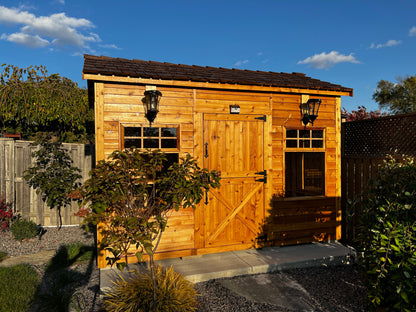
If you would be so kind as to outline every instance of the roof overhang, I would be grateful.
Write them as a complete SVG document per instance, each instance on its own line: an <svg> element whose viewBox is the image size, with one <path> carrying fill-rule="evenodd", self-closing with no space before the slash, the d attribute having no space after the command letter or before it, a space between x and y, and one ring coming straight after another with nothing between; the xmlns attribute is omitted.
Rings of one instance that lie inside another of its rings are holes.
<svg viewBox="0 0 416 312"><path fill-rule="evenodd" d="M254 85L234 84L220 83L204 82L176 80L169 80L146 78L138 78L112 75L88 74L83 73L83 79L94 81L116 83L121 83L164 86L197 88L210 89L235 90L244 91L260 92L283 93L308 94L319 94L331 96L353 96L353 90L347 91L343 90L335 91L337 90L313 89L309 88L287 87L261 86Z"/></svg>

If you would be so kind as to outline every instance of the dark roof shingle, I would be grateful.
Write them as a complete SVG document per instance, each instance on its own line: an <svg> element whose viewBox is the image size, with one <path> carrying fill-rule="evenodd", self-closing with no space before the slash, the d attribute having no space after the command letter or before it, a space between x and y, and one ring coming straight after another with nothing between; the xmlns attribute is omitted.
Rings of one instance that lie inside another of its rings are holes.
<svg viewBox="0 0 416 312"><path fill-rule="evenodd" d="M283 87L304 88L322 90L347 92L352 94L352 89L308 77L304 74L300 73L282 73L222 68L215 67L164 63L152 61L144 61L135 59L131 60L119 58L114 58L103 56L84 55L84 63L83 74L90 74L138 78L147 78L167 80L174 80L203 82L220 83L250 85L274 87Z"/></svg>

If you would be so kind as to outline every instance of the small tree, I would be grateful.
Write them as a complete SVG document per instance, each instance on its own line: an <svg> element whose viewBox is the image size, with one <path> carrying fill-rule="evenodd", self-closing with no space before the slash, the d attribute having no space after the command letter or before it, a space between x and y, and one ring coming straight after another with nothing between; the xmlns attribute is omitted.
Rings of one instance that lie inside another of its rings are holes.
<svg viewBox="0 0 416 312"><path fill-rule="evenodd" d="M26 68L20 68L16 66L3 64L0 68L0 132L21 132L25 139L33 139L40 132L46 132L58 137L60 141L71 142L80 142L84 143L93 140L94 132L94 125L93 108L89 106L87 89L80 87L69 79L58 74L49 74L44 66L30 66Z"/></svg>
<svg viewBox="0 0 416 312"><path fill-rule="evenodd" d="M62 225L61 209L71 205L72 198L68 195L81 185L78 181L82 177L78 168L72 166L72 161L70 157L63 147L61 142L51 142L49 138L45 138L40 141L31 144L35 146L39 145L40 148L31 155L35 158L35 163L25 171L24 179L28 181L30 186L36 189L37 194L42 193L42 198L50 209L57 208L59 217L59 229Z"/></svg>
<svg viewBox="0 0 416 312"><path fill-rule="evenodd" d="M368 119L377 118L385 116L387 116L387 113L385 112L382 113L380 110L374 111L367 111L367 108L364 106L360 106L359 105L358 110L353 110L349 112L344 108L341 113L345 115L346 115L346 121L352 121Z"/></svg>
<svg viewBox="0 0 416 312"><path fill-rule="evenodd" d="M362 260L366 270L369 284L369 298L374 309L378 307L389 307L399 311L414 311L416 307L416 299L414 295L416 291L415 281L416 277L416 166L414 158L404 157L402 161L397 161L393 157L389 157L375 179L371 183L367 196L367 200L363 202L362 226L360 231L359 248L365 255Z"/></svg>
<svg viewBox="0 0 416 312"><path fill-rule="evenodd" d="M377 85L377 89L375 91L373 95L373 99L378 103L381 109L387 109L393 114L401 114L415 112L416 110L416 74L415 76L401 77L397 78L398 82L396 83L384 80L380 80Z"/></svg>
<svg viewBox="0 0 416 312"><path fill-rule="evenodd" d="M206 169L200 169L194 159L188 154L178 162L166 169L166 155L159 151L141 151L137 149L128 149L113 152L107 161L100 161L91 173L90 179L86 181L83 190L83 207L80 213L85 215L84 223L103 224L101 231L102 239L100 247L110 252L112 256L106 259L110 265L116 264L121 271L128 263L128 251L131 246L135 246L137 261L142 261L144 253L149 256L150 270L153 281L154 299L156 303L156 284L154 272L154 256L163 232L166 228L170 212L181 208L194 207L202 200L205 191L212 187L218 187L220 178L215 171L210 172ZM120 261L124 256L124 262Z"/></svg>

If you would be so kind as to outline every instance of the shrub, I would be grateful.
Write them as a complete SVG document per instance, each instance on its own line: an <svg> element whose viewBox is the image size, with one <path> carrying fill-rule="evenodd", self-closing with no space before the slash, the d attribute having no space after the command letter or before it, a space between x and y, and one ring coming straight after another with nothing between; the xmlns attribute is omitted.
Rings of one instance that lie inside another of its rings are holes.
<svg viewBox="0 0 416 312"><path fill-rule="evenodd" d="M48 266L48 270L52 271L55 270L68 267L72 265L73 263L81 261L91 261L93 257L94 252L93 247L87 246L79 242L75 242L68 245L62 245L51 260Z"/></svg>
<svg viewBox="0 0 416 312"><path fill-rule="evenodd" d="M17 240L29 239L34 237L38 234L39 230L37 225L35 222L26 220L27 219L18 219L14 221L10 227L11 230L14 238Z"/></svg>
<svg viewBox="0 0 416 312"><path fill-rule="evenodd" d="M10 312L17 311L15 312L28 311L33 300L39 283L39 277L36 272L31 266L24 264L15 266L0 268L0 312Z"/></svg>
<svg viewBox="0 0 416 312"><path fill-rule="evenodd" d="M414 294L416 290L416 240L416 166L413 158L406 157L400 162L390 157L385 160L385 165L380 171L377 177L371 184L367 196L367 200L363 202L363 215L360 235L359 248L364 254L362 261L365 267L369 284L369 298L374 309L381 307L388 307L403 311L414 311L416 307L416 298Z"/></svg>
<svg viewBox="0 0 416 312"><path fill-rule="evenodd" d="M173 268L165 269L158 265L155 269L156 284L157 302L153 301L153 286L151 274L149 270L143 273L136 270L130 272L132 278L126 279L120 276L114 283L113 287L105 293L104 303L108 312L135 311L139 311L143 312L152 311L163 312L196 311L197 303L196 298L197 294L191 282L187 281L183 276L173 270Z"/></svg>
<svg viewBox="0 0 416 312"><path fill-rule="evenodd" d="M0 201L0 230L6 230L9 226L11 221L14 217L12 208L12 204L6 202L5 198L2 198Z"/></svg>
<svg viewBox="0 0 416 312"><path fill-rule="evenodd" d="M0 251L0 262L1 262L7 257L7 253Z"/></svg>

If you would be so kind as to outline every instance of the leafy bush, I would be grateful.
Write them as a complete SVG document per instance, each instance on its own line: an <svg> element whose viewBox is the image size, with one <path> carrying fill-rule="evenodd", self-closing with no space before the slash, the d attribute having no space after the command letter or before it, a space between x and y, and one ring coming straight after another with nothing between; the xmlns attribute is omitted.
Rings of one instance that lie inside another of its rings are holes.
<svg viewBox="0 0 416 312"><path fill-rule="evenodd" d="M363 217L360 235L360 248L364 255L362 260L366 270L369 284L369 298L373 307L388 307L403 311L415 311L416 307L416 286L414 282L416 278L416 164L413 158L406 157L400 162L389 156L385 162L385 166L380 171L377 177L371 184L367 195L367 199L363 204Z"/></svg>
<svg viewBox="0 0 416 312"><path fill-rule="evenodd" d="M196 298L197 294L191 282L187 281L183 276L173 270L173 268L165 269L158 265L155 269L156 284L157 302L153 301L153 284L150 269L143 273L136 270L131 272L131 278L125 279L120 276L114 283L113 287L105 293L104 303L108 312L135 311L140 311L145 312L149 311L164 312L196 311L197 303Z"/></svg>
<svg viewBox="0 0 416 312"><path fill-rule="evenodd" d="M71 265L76 262L85 261L91 261L93 257L94 252L93 247L87 246L79 242L75 242L68 245L62 245L51 260L48 266L48 270L53 270L65 268Z"/></svg>
<svg viewBox="0 0 416 312"><path fill-rule="evenodd" d="M39 283L39 277L35 270L31 266L24 264L15 266L0 268L0 312L15 312L28 311L33 300Z"/></svg>
<svg viewBox="0 0 416 312"><path fill-rule="evenodd" d="M7 253L0 251L0 262L4 260L7 256Z"/></svg>
<svg viewBox="0 0 416 312"><path fill-rule="evenodd" d="M40 230L35 222L24 219L18 219L14 221L10 227L13 236L16 240L20 240L32 238L36 236Z"/></svg>
<svg viewBox="0 0 416 312"><path fill-rule="evenodd" d="M7 203L5 198L2 198L0 201L0 230L5 230L9 227L11 220L13 220L14 217L11 203Z"/></svg>

